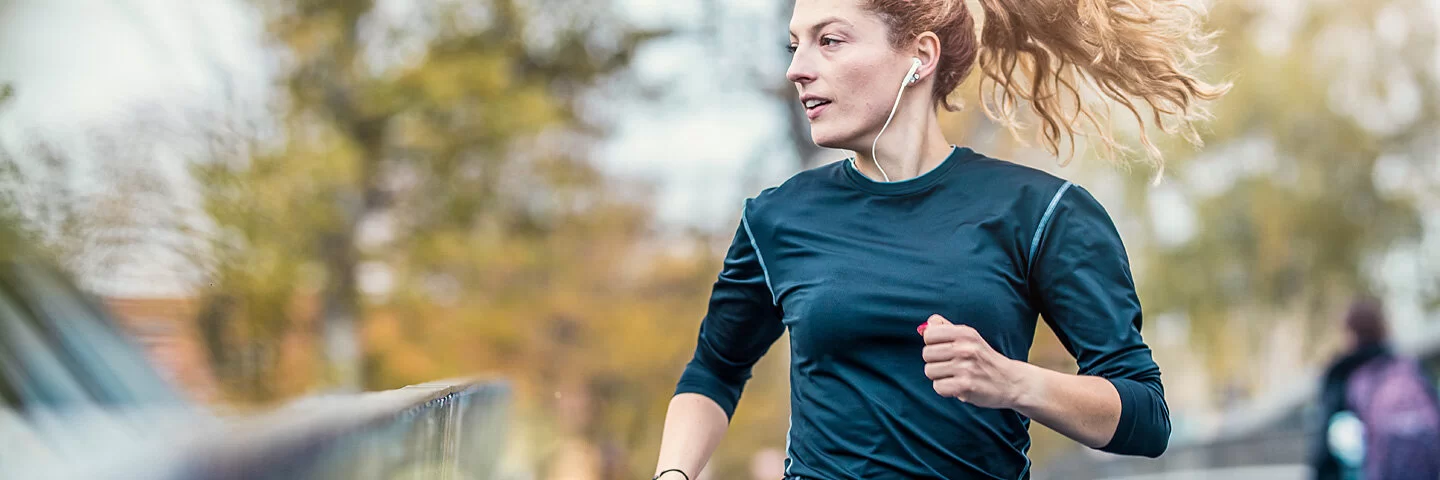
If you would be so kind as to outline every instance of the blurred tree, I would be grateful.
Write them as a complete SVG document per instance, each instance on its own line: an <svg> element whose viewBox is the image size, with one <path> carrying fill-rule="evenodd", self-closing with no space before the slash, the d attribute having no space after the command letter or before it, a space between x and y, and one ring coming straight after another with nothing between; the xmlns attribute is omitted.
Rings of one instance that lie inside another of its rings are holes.
<svg viewBox="0 0 1440 480"><path fill-rule="evenodd" d="M616 80L637 44L660 33L630 29L603 8L543 1L443 2L416 4L354 0L317 0L300 2L257 1L268 22L283 69L285 115L276 122L280 138L274 142L239 142L223 150L247 153L201 164L197 171L210 214L217 224L215 278L201 320L222 373L245 369L258 377L274 374L280 358L274 341L295 326L296 309L313 299L319 306L317 336L322 339L325 383L346 390L363 383L359 329L365 311L361 275L371 280L372 299L403 301L411 280L460 276L449 271L471 266L457 260L484 246L474 240L496 232L542 234L556 211L587 207L584 195L559 196L567 190L586 190L596 181L582 172L590 130L583 120L583 102L598 83ZM267 350L242 356L225 355L248 338Z"/></svg>
<svg viewBox="0 0 1440 480"><path fill-rule="evenodd" d="M1419 0L1393 0L1381 2L1301 2L1284 6L1265 2L1221 1L1212 13L1212 24L1224 29L1215 59L1218 72L1239 72L1235 89L1215 106L1216 119L1203 152L1170 147L1168 183L1156 189L1133 177L1126 203L1145 214L1145 240L1131 249L1143 271L1137 274L1148 311L1188 320L1191 343L1207 355L1214 377L1247 390L1273 379L1254 364L1275 345L1276 333L1304 334L1299 351L1314 357L1346 301L1356 292L1384 290L1368 270L1382 254L1416 240L1422 231L1415 195L1435 189L1436 178L1423 172L1437 155L1434 133L1440 126L1440 84L1434 75L1435 42L1433 18L1409 13L1428 10ZM1404 172L1400 188L1384 185L1382 167ZM1304 319L1292 324L1281 324L1286 319Z"/></svg>

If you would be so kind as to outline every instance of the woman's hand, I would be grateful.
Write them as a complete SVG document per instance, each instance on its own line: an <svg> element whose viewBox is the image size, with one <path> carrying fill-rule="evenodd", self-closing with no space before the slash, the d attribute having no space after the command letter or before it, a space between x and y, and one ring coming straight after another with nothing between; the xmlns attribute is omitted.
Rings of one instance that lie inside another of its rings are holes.
<svg viewBox="0 0 1440 480"><path fill-rule="evenodd" d="M997 352L970 326L953 324L940 315L933 315L917 329L924 338L925 346L922 353L925 364L925 374L933 383L934 390L942 396L953 397L974 405L987 408L1015 408L1028 388L1027 363L1013 360Z"/></svg>

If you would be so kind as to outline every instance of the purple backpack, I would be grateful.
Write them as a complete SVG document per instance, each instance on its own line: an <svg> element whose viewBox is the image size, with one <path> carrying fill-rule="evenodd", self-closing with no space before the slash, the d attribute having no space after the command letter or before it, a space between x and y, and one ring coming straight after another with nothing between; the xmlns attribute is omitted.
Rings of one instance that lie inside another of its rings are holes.
<svg viewBox="0 0 1440 480"><path fill-rule="evenodd" d="M1440 479L1440 406L1418 363L1410 359L1388 355L1376 358L1358 368L1351 376L1346 385L1346 400L1364 427L1364 457L1362 469L1364 479Z"/></svg>

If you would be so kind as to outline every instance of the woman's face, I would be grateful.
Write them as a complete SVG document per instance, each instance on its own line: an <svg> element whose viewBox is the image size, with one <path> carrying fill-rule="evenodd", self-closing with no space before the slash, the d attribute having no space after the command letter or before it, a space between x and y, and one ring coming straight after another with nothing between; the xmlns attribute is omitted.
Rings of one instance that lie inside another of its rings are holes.
<svg viewBox="0 0 1440 480"><path fill-rule="evenodd" d="M786 76L797 87L798 97L810 122L812 138L818 146L868 152L870 143L889 114L905 76L911 65L911 56L894 51L890 46L887 26L874 14L861 8L859 0L797 0L790 24L790 48L794 55Z"/></svg>

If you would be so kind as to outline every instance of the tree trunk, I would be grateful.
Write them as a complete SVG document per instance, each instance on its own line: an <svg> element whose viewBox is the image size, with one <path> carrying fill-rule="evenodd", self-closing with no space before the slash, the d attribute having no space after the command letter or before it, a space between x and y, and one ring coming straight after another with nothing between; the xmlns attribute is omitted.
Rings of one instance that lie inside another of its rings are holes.
<svg viewBox="0 0 1440 480"><path fill-rule="evenodd" d="M363 386L360 373L359 304L358 280L356 274L358 261L354 238L356 222L352 221L355 216L347 213L345 223L338 231L323 235L321 253L326 274L326 280L321 300L322 306L320 317L322 330L325 380L333 389L349 392L357 391Z"/></svg>

